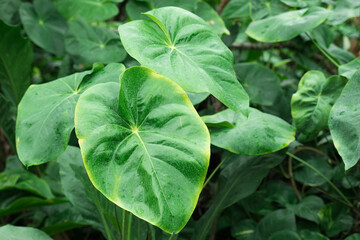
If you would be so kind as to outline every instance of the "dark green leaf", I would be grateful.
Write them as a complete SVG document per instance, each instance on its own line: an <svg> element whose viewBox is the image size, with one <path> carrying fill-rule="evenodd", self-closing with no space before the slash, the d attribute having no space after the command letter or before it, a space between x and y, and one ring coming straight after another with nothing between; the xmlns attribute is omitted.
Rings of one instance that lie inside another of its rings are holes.
<svg viewBox="0 0 360 240"><path fill-rule="evenodd" d="M269 106L273 105L281 93L280 81L274 72L267 68L257 63L239 63L234 65L234 68L239 79L247 93L249 94L250 100L252 103L259 104L265 106Z"/></svg>
<svg viewBox="0 0 360 240"><path fill-rule="evenodd" d="M126 56L126 53L123 47L117 34L109 29L103 27L91 26L82 20L74 20L69 23L69 30L66 36L65 43L66 47L66 51L75 57L76 61L83 64L90 63L99 62L103 63L120 62L124 60Z"/></svg>
<svg viewBox="0 0 360 240"><path fill-rule="evenodd" d="M23 38L20 33L20 28L16 27L9 27L0 20L0 36L1 34L0 43L0 91L7 97L7 101L11 101L16 106L20 101L27 88L30 84L31 68L33 57L33 51L31 43L28 39Z"/></svg>
<svg viewBox="0 0 360 240"><path fill-rule="evenodd" d="M319 220L317 214L322 208L324 206L324 202L321 198L314 195L310 195L301 200L301 202L295 205L286 205L287 209L292 210L295 214L296 215L300 217L319 224Z"/></svg>
<svg viewBox="0 0 360 240"><path fill-rule="evenodd" d="M64 54L64 39L65 33L67 29L67 25L66 21L60 14L55 7L51 0L34 0L33 5L29 3L22 3L20 10L20 15L22 23L27 34L32 41L39 46L50 52L60 56Z"/></svg>
<svg viewBox="0 0 360 240"><path fill-rule="evenodd" d="M21 0L1 0L0 3L0 19L3 20L6 24L11 25L17 25L20 23L20 19L19 14L18 12L21 4Z"/></svg>
<svg viewBox="0 0 360 240"><path fill-rule="evenodd" d="M80 17L84 19L89 22L102 21L110 18L118 14L118 8L116 4L122 1L117 0L105 0L107 1L99 0L55 0L56 6L63 16L68 19L78 18Z"/></svg>

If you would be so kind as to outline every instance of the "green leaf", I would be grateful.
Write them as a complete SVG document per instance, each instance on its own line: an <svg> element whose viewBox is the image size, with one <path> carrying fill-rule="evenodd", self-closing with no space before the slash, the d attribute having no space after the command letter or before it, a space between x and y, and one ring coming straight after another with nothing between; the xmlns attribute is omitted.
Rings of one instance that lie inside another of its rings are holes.
<svg viewBox="0 0 360 240"><path fill-rule="evenodd" d="M321 226L322 228L325 232L328 237L334 237L340 233L341 232L346 230L350 230L354 223L354 220L350 213L349 208L341 203L336 202L325 205L318 214L319 217L321 222Z"/></svg>
<svg viewBox="0 0 360 240"><path fill-rule="evenodd" d="M248 96L236 78L233 72L233 57L231 52L223 43L206 22L199 17L185 10L174 7L159 8L146 13L151 20L143 20L133 21L120 26L119 31L122 42L128 53L142 64L171 79L177 83L186 91L199 93L208 92L212 94L227 106L237 111L242 111L246 112L248 109Z"/></svg>
<svg viewBox="0 0 360 240"><path fill-rule="evenodd" d="M52 240L47 234L37 229L30 227L21 227L10 225L7 225L0 227L0 239L3 240Z"/></svg>
<svg viewBox="0 0 360 240"><path fill-rule="evenodd" d="M246 117L240 113L237 113L229 109L223 111L214 115L201 117L207 125L215 127L210 130L211 136L211 143L216 146L227 150L234 153L245 155L259 155L277 151L285 147L293 141L294 141L295 129L285 121L275 116L261 112L254 108L250 108L250 112L248 117ZM233 127L223 128L225 122L230 123Z"/></svg>
<svg viewBox="0 0 360 240"><path fill-rule="evenodd" d="M360 16L360 2L351 0L343 0L339 1L336 1L336 4L332 14L330 16L327 22L330 24L335 26L345 22L347 20L354 17Z"/></svg>
<svg viewBox="0 0 360 240"><path fill-rule="evenodd" d="M314 195L310 195L302 199L301 202L295 205L287 205L286 208L294 212L296 216L298 216L307 220L317 223L319 223L319 220L317 214L322 208L324 206L324 202L321 198Z"/></svg>
<svg viewBox="0 0 360 240"><path fill-rule="evenodd" d="M283 230L276 232L272 234L271 234L270 238L267 239L269 240L302 240L300 236L295 232L290 230Z"/></svg>
<svg viewBox="0 0 360 240"><path fill-rule="evenodd" d="M15 132L16 112L16 105L9 101L10 100L5 100L1 95L0 97L0 128L6 137L9 144L14 151L16 150L15 145Z"/></svg>
<svg viewBox="0 0 360 240"><path fill-rule="evenodd" d="M66 21L60 14L55 7L51 0L34 0L33 4L27 3L22 3L20 10L20 17L26 33L33 42L42 48L46 50L59 56L63 55L64 51L64 37L67 29L67 25Z"/></svg>
<svg viewBox="0 0 360 240"><path fill-rule="evenodd" d="M293 212L289 210L280 209L282 210L277 210L267 215L263 218L260 221L257 225L256 231L256 235L255 239L265 240L268 239L282 239L280 238L270 238L273 234L279 231L285 230L296 231L296 227L295 216Z"/></svg>
<svg viewBox="0 0 360 240"><path fill-rule="evenodd" d="M353 234L350 236L344 239L347 240L360 240L360 234L358 233L354 233L356 234Z"/></svg>
<svg viewBox="0 0 360 240"><path fill-rule="evenodd" d="M82 20L74 20L69 22L69 30L66 36L65 42L66 50L70 54L75 57L76 61L83 64L98 62L104 63L119 62L123 61L126 57L126 53L123 47L117 34L109 29L103 27L91 26Z"/></svg>
<svg viewBox="0 0 360 240"><path fill-rule="evenodd" d="M318 232L314 232L307 229L305 229L300 231L300 234L303 240L311 239L312 240L328 240L330 239Z"/></svg>
<svg viewBox="0 0 360 240"><path fill-rule="evenodd" d="M215 32L219 35L225 34L226 35L230 35L229 31L226 27L222 19L217 13L208 3L201 1L200 0L197 4L196 8L194 13L199 16L203 19L212 27Z"/></svg>
<svg viewBox="0 0 360 240"><path fill-rule="evenodd" d="M80 17L84 19L88 22L103 21L117 15L119 11L116 3L122 2L115 0L105 0L107 1L99 0L55 0L55 4L58 9L63 16L67 19L79 18Z"/></svg>
<svg viewBox="0 0 360 240"><path fill-rule="evenodd" d="M291 111L294 122L299 135L298 137L300 141L309 141L315 139L320 131L327 128L329 115L331 109L341 92L347 81L339 76L333 76L326 79L325 75L319 71L312 70L306 73L301 79L299 83L297 92L292 96L291 103Z"/></svg>
<svg viewBox="0 0 360 240"><path fill-rule="evenodd" d="M323 8L319 7L310 7L312 8L293 11L286 12L275 16L253 22L249 25L246 31L247 35L261 42L276 42L287 41L295 37L304 32L311 30L319 25L327 19L331 12Z"/></svg>
<svg viewBox="0 0 360 240"><path fill-rule="evenodd" d="M256 226L256 222L253 220L247 219L239 222L235 222L235 226L232 228L231 233L233 237L239 240L253 240L254 238Z"/></svg>
<svg viewBox="0 0 360 240"><path fill-rule="evenodd" d="M121 86L119 95L119 85L114 83L100 84L87 90L80 98L76 108L75 127L86 169L94 186L113 202L137 216L153 224L170 233L180 231L189 219L195 207L207 170L210 151L210 140L208 131L193 107L185 92L176 84L170 80L144 67L134 67L125 71L121 79Z"/></svg>
<svg viewBox="0 0 360 240"><path fill-rule="evenodd" d="M284 155L279 153L275 153L271 154L258 156L246 156L234 155L230 156L228 160L229 164L220 172L218 191L213 200L213 202L210 207L197 223L192 239L195 240L204 240L206 237L212 225L213 220L221 213L221 211L242 199L250 195L255 192L264 177L266 177L270 169L276 166L284 159Z"/></svg>
<svg viewBox="0 0 360 240"><path fill-rule="evenodd" d="M20 159L25 166L38 165L49 161L60 155L65 149L68 143L71 132L74 127L74 112L76 103L79 97L89 86L104 82L118 82L119 76L124 69L123 64L111 64L100 70L95 68L91 71L87 71L71 75L48 83L37 85L31 85L19 105L18 110L18 115L16 127L16 137L17 151ZM88 81L92 84L87 83Z"/></svg>
<svg viewBox="0 0 360 240"><path fill-rule="evenodd" d="M249 95L251 103L259 104L265 106L270 106L274 104L277 99L282 93L280 85L280 80L274 72L258 63L239 63L234 65L234 68L237 75L244 88Z"/></svg>
<svg viewBox="0 0 360 240"><path fill-rule="evenodd" d="M0 3L0 19L4 21L6 24L11 25L18 25L20 22L19 11L18 13L21 4L21 0L1 0Z"/></svg>
<svg viewBox="0 0 360 240"><path fill-rule="evenodd" d="M343 90L340 96L330 112L329 121L329 127L334 144L342 159L345 164L345 169L347 170L355 165L358 161L360 157L360 110L359 106L360 96L360 71L357 71L352 77Z"/></svg>
<svg viewBox="0 0 360 240"><path fill-rule="evenodd" d="M352 77L355 73L357 71L360 69L360 57L357 58L345 64L341 65L340 64L339 71L339 75L343 76L349 79L353 78Z"/></svg>
<svg viewBox="0 0 360 240"><path fill-rule="evenodd" d="M314 6L319 6L321 4L321 0L282 0L280 1L287 5L291 7L302 8Z"/></svg>
<svg viewBox="0 0 360 240"><path fill-rule="evenodd" d="M10 27L0 21L0 36L1 34L0 43L0 91L6 96L7 100L12 102L15 106L19 103L28 86L30 85L31 67L33 59L33 51L31 43L28 39L25 39L21 36L19 27Z"/></svg>
<svg viewBox="0 0 360 240"><path fill-rule="evenodd" d="M316 186L320 186L326 183L326 181L323 177L316 173L311 169L309 167L299 163L295 168L294 174L294 178L299 182L305 185L314 187ZM316 155L303 153L300 158L304 159L307 163L311 165L319 171L329 179L333 178L334 172L334 171L327 161L327 158L319 155Z"/></svg>

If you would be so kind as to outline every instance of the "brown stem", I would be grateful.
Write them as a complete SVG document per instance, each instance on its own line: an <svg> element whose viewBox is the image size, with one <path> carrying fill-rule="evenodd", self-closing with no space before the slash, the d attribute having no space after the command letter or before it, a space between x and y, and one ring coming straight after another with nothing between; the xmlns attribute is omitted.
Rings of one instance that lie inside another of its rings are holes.
<svg viewBox="0 0 360 240"><path fill-rule="evenodd" d="M230 1L231 0L222 0L219 5L217 12L219 15L220 15L225 7Z"/></svg>
<svg viewBox="0 0 360 240"><path fill-rule="evenodd" d="M115 215L116 217L117 226L119 230L120 234L120 236L122 236L122 232L119 221L117 211L117 206L114 204Z"/></svg>
<svg viewBox="0 0 360 240"><path fill-rule="evenodd" d="M298 189L295 181L294 178L292 164L292 158L293 157L289 156L288 165L288 173L290 177L291 184L297 197L300 202L302 199L301 195ZM303 146L298 148L293 152L294 155L299 152L302 151L312 151L320 155L325 156L327 155L325 154L319 150L315 148L306 146Z"/></svg>

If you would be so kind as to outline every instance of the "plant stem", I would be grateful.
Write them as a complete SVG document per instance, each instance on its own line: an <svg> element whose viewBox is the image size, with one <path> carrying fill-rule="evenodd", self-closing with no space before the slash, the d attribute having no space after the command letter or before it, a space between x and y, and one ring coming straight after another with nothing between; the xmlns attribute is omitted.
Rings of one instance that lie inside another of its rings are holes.
<svg viewBox="0 0 360 240"><path fill-rule="evenodd" d="M317 169L313 166L302 159L288 152L286 154L296 160L300 162L311 169L324 179L339 195L345 202L349 204L349 206L350 206L354 207L350 201L347 198L332 182L324 175Z"/></svg>
<svg viewBox="0 0 360 240"><path fill-rule="evenodd" d="M172 233L174 234L170 234L172 235L170 236L169 240L173 240L176 235L177 234Z"/></svg>
<svg viewBox="0 0 360 240"><path fill-rule="evenodd" d="M117 211L117 206L114 204L115 215L118 229L119 229L120 236L122 237L122 232L119 221Z"/></svg>
<svg viewBox="0 0 360 240"><path fill-rule="evenodd" d="M127 226L128 224L127 229L127 240L131 240L132 224L132 216L133 216L131 212L128 212L128 219Z"/></svg>
<svg viewBox="0 0 360 240"><path fill-rule="evenodd" d="M316 41L311 37L309 33L306 33L306 34L311 40L315 45L323 54L326 58L338 68L339 66L339 65L336 61L336 60L331 57Z"/></svg>
<svg viewBox="0 0 360 240"><path fill-rule="evenodd" d="M121 229L123 229L121 239L124 240L125 238L126 231L125 227L126 217L126 211L127 210L123 209L122 214L122 218Z"/></svg>
<svg viewBox="0 0 360 240"><path fill-rule="evenodd" d="M225 156L219 164L214 170L209 177L208 177L203 186L202 189L202 191L209 182L215 174L219 169L224 162L231 156L230 152L227 156Z"/></svg>
<svg viewBox="0 0 360 240"><path fill-rule="evenodd" d="M107 240L111 240L114 239L112 235L106 220L102 212L102 209L99 202L97 190L94 188L93 188L95 195L95 202L94 202L100 215L102 222L106 232L107 238Z"/></svg>

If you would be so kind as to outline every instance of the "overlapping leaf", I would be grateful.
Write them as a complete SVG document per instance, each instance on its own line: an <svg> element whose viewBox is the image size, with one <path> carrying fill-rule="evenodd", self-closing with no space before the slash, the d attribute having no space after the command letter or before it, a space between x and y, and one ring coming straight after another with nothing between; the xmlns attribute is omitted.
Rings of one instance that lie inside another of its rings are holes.
<svg viewBox="0 0 360 240"><path fill-rule="evenodd" d="M120 64L111 64L102 69L95 68L91 71L87 71L75 74L44 84L30 86L19 105L18 110L18 115L16 127L16 137L17 151L20 159L25 166L38 165L49 161L55 158L64 151L68 143L71 132L74 127L74 112L76 103L79 97L86 88L95 84L105 82L118 82L119 76L124 69L124 66ZM92 73L88 78L83 83L84 77Z"/></svg>
<svg viewBox="0 0 360 240"><path fill-rule="evenodd" d="M119 94L119 85L115 83L99 84L86 91L80 98L76 108L75 127L86 169L91 180L95 187L109 199L123 208L170 233L180 231L189 219L195 207L207 169L210 151L210 141L208 131L190 102L185 92L176 84L170 80L144 67L133 67L124 72L121 81Z"/></svg>
<svg viewBox="0 0 360 240"><path fill-rule="evenodd" d="M62 55L64 52L64 38L67 28L66 20L62 17L55 7L53 3L49 0L34 0L33 4L28 3L24 3L21 5L20 12L21 21L24 26L26 32L32 41L41 47L48 51L57 55Z"/></svg>
<svg viewBox="0 0 360 240"><path fill-rule="evenodd" d="M291 39L304 32L311 30L319 25L327 19L331 12L323 8L319 7L312 7L310 8L287 12L271 17L253 22L249 25L246 31L247 35L261 42L277 42L286 41Z"/></svg>
<svg viewBox="0 0 360 240"><path fill-rule="evenodd" d="M126 53L123 47L117 34L108 29L102 27L92 26L88 25L85 21L81 20L72 20L69 25L69 30L66 36L65 43L66 47L66 51L73 55L77 62L84 64L88 63L99 62L103 63L120 62L124 60L126 56Z"/></svg>
<svg viewBox="0 0 360 240"><path fill-rule="evenodd" d="M283 120L275 116L269 114L263 113L256 109L250 107L250 112L248 117L228 109L214 115L201 117L210 128L211 138L211 143L216 146L223 148L231 152L244 155L257 155L269 153L277 151L285 147L294 140L295 129Z"/></svg>
<svg viewBox="0 0 360 240"><path fill-rule="evenodd" d="M318 71L309 71L300 80L297 92L292 96L291 105L291 110L295 125L299 134L298 138L302 141L310 141L317 137L318 133L328 127L328 119L330 111L346 83L346 80L338 76L334 76L326 79L323 73Z"/></svg>
<svg viewBox="0 0 360 240"><path fill-rule="evenodd" d="M354 166L360 158L360 110L359 106L360 96L360 71L357 71L352 77L345 87L330 113L329 120L329 126L335 147L344 161L346 170Z"/></svg>
<svg viewBox="0 0 360 240"><path fill-rule="evenodd" d="M232 66L233 58L231 51L225 46L219 37L215 34L207 23L199 17L185 10L174 7L163 7L165 8L156 9L146 13L151 20L143 20L133 21L119 27L119 31L122 42L128 53L143 65L150 68L163 75L170 78L177 83L185 90L191 92L209 92L226 105L236 111L242 111L246 112L248 108L248 96L234 75Z"/></svg>

